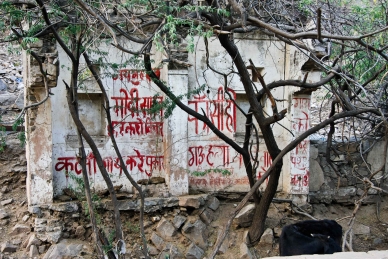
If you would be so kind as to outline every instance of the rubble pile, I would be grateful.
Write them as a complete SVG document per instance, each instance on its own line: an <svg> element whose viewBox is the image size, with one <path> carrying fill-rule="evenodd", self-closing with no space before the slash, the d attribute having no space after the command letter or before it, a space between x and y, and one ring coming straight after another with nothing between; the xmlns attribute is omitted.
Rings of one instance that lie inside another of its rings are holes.
<svg viewBox="0 0 388 259"><path fill-rule="evenodd" d="M4 124L1 122L6 122L11 121L15 118L24 106L24 86L22 74L23 69L22 66L21 55L16 53L14 54L9 53L8 50L7 45L3 43L4 44L0 44L0 111L0 124Z"/></svg>

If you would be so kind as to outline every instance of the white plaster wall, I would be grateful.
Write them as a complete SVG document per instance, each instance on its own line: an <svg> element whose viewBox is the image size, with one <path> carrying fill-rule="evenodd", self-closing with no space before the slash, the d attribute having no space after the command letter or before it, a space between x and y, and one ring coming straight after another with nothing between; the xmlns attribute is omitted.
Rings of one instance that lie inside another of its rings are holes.
<svg viewBox="0 0 388 259"><path fill-rule="evenodd" d="M52 164L52 146L51 123L51 115L50 111L51 101L50 99L41 105L28 111L27 122L31 126L26 129L26 152L28 173L27 176L27 190L28 204L33 205L52 202L53 196L53 177L51 168ZM33 90L37 102L41 101L45 96L45 90L41 88L38 88ZM27 100L27 104L31 103Z"/></svg>
<svg viewBox="0 0 388 259"><path fill-rule="evenodd" d="M241 156L234 150L216 137L202 122L194 120L189 122L188 137L189 135L188 169L191 174L190 179L190 187L212 191L216 190L245 191L249 188L245 171ZM286 45L279 41L269 38L258 33L247 36L236 34L234 36L235 41L247 66L250 65L249 58L260 70L267 84L277 80L285 79L290 73L290 67ZM195 53L189 56L189 60L194 66L189 69L189 83L192 88L205 84L206 94L194 97L195 101L189 100L189 104L198 111L202 109L217 123L221 118L212 116L218 111L214 103L207 100L214 100L223 101L224 107L228 106L228 100L217 97L218 92L224 84L224 78L206 67L205 51L206 47L202 40L198 40ZM223 73L230 74L227 87L231 89L231 94L244 94L244 89L238 76L229 73L236 69L231 64L231 60L229 56L220 45L218 39L213 38L208 40L209 49L215 50L209 54L209 62L212 67ZM283 128L291 125L291 115L289 109L286 118L274 126L276 140L282 148L292 139L292 135ZM259 178L271 164L272 160L266 150L264 143L260 143L259 147L253 147L259 150L259 165L256 173ZM278 102L278 111L289 108L290 94L287 88L280 88L272 91L274 97L285 102ZM282 190L284 184L289 185L290 162L285 161L278 191ZM237 125L245 124L245 119L234 116L232 110L225 110L224 121L232 118ZM241 139L231 127L225 126L222 131L227 136L242 143ZM273 113L269 101L265 99L267 115L272 117ZM219 168L225 168L231 174L226 176L214 171ZM213 170L203 176L193 176L209 170ZM258 89L263 88L259 83L255 83ZM285 172L288 180L283 180ZM195 78L203 74L203 78ZM235 109L232 104L230 109ZM265 188L265 182L261 188Z"/></svg>
<svg viewBox="0 0 388 259"><path fill-rule="evenodd" d="M115 126L114 134L127 166L135 180L156 176L166 177L172 195L187 194L189 187L206 191L247 191L249 186L241 156L233 149L222 141L207 127L201 122L188 115L177 107L169 119L163 119L162 112L152 116L132 109L148 108L152 101L163 101L165 97L154 84L149 81L145 74L128 65L121 73L109 74L113 71L100 71L110 99L112 119ZM160 53L153 56L155 68L160 67L160 78L167 83L176 94L183 96L182 101L200 113L205 113L226 136L242 144L241 138L236 131L237 125L246 124L236 112L236 106L224 92L224 78L206 67L204 39L195 38L197 43L195 53L189 53L189 62L194 66L186 70L175 70L167 71L167 66L160 66L162 57ZM76 160L78 149L75 127L69 114L66 99L64 80L69 83L70 73L68 69L70 61L58 45L61 71L58 80L58 86L52 90L51 101L42 116L47 116L40 125L43 135L49 139L41 165L38 156L29 156L33 164L48 168L47 175L54 182L47 185L48 200L62 192L63 188L75 185L65 172L71 171L80 176L79 166ZM234 39L242 51L242 56L248 66L250 57L257 67L263 67L262 72L267 83L277 80L302 77L303 73L293 71L299 70L307 58L303 55L298 54L294 48L259 34L254 34L244 38L237 34ZM88 81L80 91L80 116L96 141L114 185L122 184L124 189L131 192L133 187L120 171L107 129L107 122L103 112L103 103L98 89L93 81ZM292 97L297 88L286 87L272 91L275 98L284 101L278 103L278 111L288 108L287 117L274 126L276 138L281 149L294 138L285 128L290 129L294 123ZM214 68L223 73L229 73L234 69L228 54L223 49L215 37L208 40L210 52L209 62ZM282 176L278 190L290 193L294 191L291 180L293 172L290 153L285 158ZM87 147L89 175L95 189L105 189L105 183L96 165L91 149ZM272 163L264 144L260 143L258 147L252 147L259 150L257 177L261 176ZM123 55L110 45L101 45L100 49L109 52L106 62L121 64L131 56ZM231 97L240 100L243 89L240 78L230 73L228 87ZM187 89L191 90L204 84L205 88L202 93L186 98ZM129 49L139 49L140 45L123 43ZM38 148L32 145L28 148L30 153L35 153ZM272 113L268 100L266 110L271 117ZM45 181L45 177L38 178L29 181ZM314 75L307 80L319 80L318 76ZM32 184L31 192L40 188ZM259 90L262 85L255 83ZM308 189L295 193L305 193ZM49 126L52 118L52 128Z"/></svg>
<svg viewBox="0 0 388 259"><path fill-rule="evenodd" d="M161 113L151 117L144 112L131 112L135 109L144 109L149 108L157 91L146 75L127 65L126 69L118 74L108 74L112 71L101 71L102 80L107 88L107 93L110 99L112 122L115 127L113 133L116 137L117 143L129 171L136 181L153 176L164 176L165 170L163 139L166 132ZM74 187L74 183L66 174L66 170L80 177L80 167L77 163L78 147L75 127L69 114L65 96L66 92L63 80L69 83L70 73L66 68L70 66L70 62L63 51L59 51L59 59L64 67L61 71L58 81L58 87L54 89L52 98L54 105L51 110L53 118L53 161L54 195L60 194L62 189L70 186ZM123 189L132 192L132 186L121 171L119 167L117 157L107 131L107 122L103 110L103 100L96 84L88 82L89 89L82 88L80 98L80 117L98 146L108 172L114 185L123 185ZM90 148L85 142L88 160L87 164L92 185L98 190L105 189L106 185L98 168ZM100 47L109 53L106 62L119 64L130 57L130 55L123 55L110 45ZM136 50L140 46L134 45L125 47ZM159 95L155 100L160 101L164 99L163 95Z"/></svg>
<svg viewBox="0 0 388 259"><path fill-rule="evenodd" d="M176 196L188 194L189 188L188 173L186 169L187 165L187 157L188 143L187 139L188 123L187 125L188 114L176 106L173 113L168 119L168 130L171 134L168 134L166 150L165 154L168 154L166 160L168 164L167 169L168 175L167 179L171 194ZM177 96L181 95L184 96L187 90L188 82L187 70L170 70L168 74L168 83L172 90ZM184 97L180 100L185 104L187 104L187 97Z"/></svg>

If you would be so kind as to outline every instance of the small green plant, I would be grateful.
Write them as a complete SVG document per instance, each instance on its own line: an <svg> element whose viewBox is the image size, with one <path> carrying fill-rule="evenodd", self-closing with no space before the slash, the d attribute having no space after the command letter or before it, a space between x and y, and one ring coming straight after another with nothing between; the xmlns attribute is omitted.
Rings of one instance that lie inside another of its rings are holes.
<svg viewBox="0 0 388 259"><path fill-rule="evenodd" d="M112 230L109 234L109 235L107 239L108 243L107 245L103 245L102 247L105 254L106 254L114 248L113 243L115 236L115 232L113 231Z"/></svg>
<svg viewBox="0 0 388 259"><path fill-rule="evenodd" d="M19 140L22 147L24 147L24 146L26 142L26 138L24 130L20 130L17 136L17 137ZM19 126L23 126L24 122L23 116L20 117L20 118L16 120L14 124L12 125L12 129L15 131L17 131L17 129Z"/></svg>
<svg viewBox="0 0 388 259"><path fill-rule="evenodd" d="M6 144L6 128L4 126L0 126L0 152L3 152L5 150Z"/></svg>
<svg viewBox="0 0 388 259"><path fill-rule="evenodd" d="M85 200L85 196L84 192L85 186L84 182L82 178L78 177L72 172L67 172L66 170L65 174L75 183L74 187L73 185L71 185L68 187L74 194L77 198L78 200L83 201Z"/></svg>
<svg viewBox="0 0 388 259"><path fill-rule="evenodd" d="M68 187L70 190L77 198L81 203L84 210L84 213L87 217L91 217L90 216L89 208L86 201L85 190L85 184L82 178L81 178L77 176L72 172L65 172L68 176L75 184ZM98 225L101 221L101 218L97 211L95 204L97 204L101 202L100 198L96 193L92 193L91 196L95 217Z"/></svg>
<svg viewBox="0 0 388 259"><path fill-rule="evenodd" d="M195 171L191 172L191 175L198 177L201 177L213 172L214 173L218 173L224 176L228 176L232 174L231 173L229 170L225 169L220 169L217 168L213 169L208 169L204 171Z"/></svg>
<svg viewBox="0 0 388 259"><path fill-rule="evenodd" d="M130 222L128 222L127 225L128 230L132 233L139 233L140 231L140 227L137 225Z"/></svg>

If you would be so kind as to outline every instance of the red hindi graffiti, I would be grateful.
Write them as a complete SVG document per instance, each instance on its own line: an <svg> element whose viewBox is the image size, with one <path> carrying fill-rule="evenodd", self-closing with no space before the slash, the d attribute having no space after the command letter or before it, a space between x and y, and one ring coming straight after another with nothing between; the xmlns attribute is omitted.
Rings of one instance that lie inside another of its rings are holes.
<svg viewBox="0 0 388 259"><path fill-rule="evenodd" d="M206 178L198 177L190 177L189 180L190 186L201 187L222 188L224 188L228 186L237 185L245 185L249 184L248 178L247 177L235 179L236 178L230 178L222 176L214 175L209 175L211 176L206 176Z"/></svg>
<svg viewBox="0 0 388 259"><path fill-rule="evenodd" d="M151 134L155 134L161 136L163 136L163 128L164 124L162 120L162 122L150 120L152 119L148 117L145 121L138 117L136 121L112 121L112 125L114 137L127 135L134 136L143 136ZM111 132L109 130L110 126L107 126L108 130L108 134L110 137Z"/></svg>
<svg viewBox="0 0 388 259"><path fill-rule="evenodd" d="M190 156L188 161L188 165L191 166L199 166L203 164L210 165L208 166L213 166L217 158L222 158L217 161L221 162L220 166L221 165L227 166L230 162L229 153L229 146L225 145L208 145L204 147L202 146L193 146L188 148L188 152Z"/></svg>
<svg viewBox="0 0 388 259"><path fill-rule="evenodd" d="M292 119L294 120L292 124L292 129L296 132L303 132L307 130L308 130L309 124L309 117L307 112L302 111L299 117Z"/></svg>
<svg viewBox="0 0 388 259"><path fill-rule="evenodd" d="M136 70L130 69L120 69L118 74L112 76L112 79L115 81L119 79L121 81L126 81L136 86L140 85L141 81L146 81L149 85L151 81L149 75L147 75L145 71ZM160 78L160 69L153 69L154 72L157 77Z"/></svg>
<svg viewBox="0 0 388 259"><path fill-rule="evenodd" d="M309 147L309 140L305 140L303 141L302 141L295 147L294 151L291 152L295 152L296 155L307 155Z"/></svg>
<svg viewBox="0 0 388 259"><path fill-rule="evenodd" d="M261 179L264 174L266 173L267 169L271 166L272 162L272 159L268 151L264 151L262 156L259 158L260 164L259 169L257 174L257 178L260 179ZM269 177L266 178L266 183L268 183Z"/></svg>
<svg viewBox="0 0 388 259"><path fill-rule="evenodd" d="M194 110L197 112L202 113L201 109L203 109L206 115L217 128L222 131L226 130L230 132L235 132L236 128L236 106L232 100L225 99L224 90L222 86L218 88L217 95L217 99L213 100L208 99L207 95L194 95L193 100L189 100L188 103L194 105ZM188 121L195 123L195 133L199 133L201 131L205 130L209 133L209 129L205 123L199 122L197 118L189 116ZM232 89L228 89L228 90L234 99L236 98L236 93Z"/></svg>
<svg viewBox="0 0 388 259"><path fill-rule="evenodd" d="M136 170L147 175L147 176L151 176L153 171L157 170L159 171L164 169L164 156L145 155L141 154L139 150L134 149L136 155L128 155L123 157L124 162L126 167L131 171ZM74 171L77 175L81 175L82 169L78 161L77 157L59 157L54 167L56 171L60 172L64 170L67 172ZM120 176L122 173L122 166L120 165L119 158L109 157L105 157L103 160L104 167L106 168L107 172L112 174L118 170ZM97 174L97 165L96 160L92 152L86 157L86 163L89 174Z"/></svg>
<svg viewBox="0 0 388 259"><path fill-rule="evenodd" d="M120 96L112 96L111 99L115 101L114 108L116 115L121 118L126 118L127 115L133 118L136 116L140 116L141 113L144 117L148 115L153 105L157 103L161 104L163 101L163 96L153 96L139 97L139 92L137 88L132 88L129 92L124 88L119 89ZM161 117L163 116L163 111L161 108L158 115Z"/></svg>
<svg viewBox="0 0 388 259"><path fill-rule="evenodd" d="M291 176L291 180L290 182L292 186L306 187L309 186L309 173L307 172L306 174L302 174L294 175Z"/></svg>
<svg viewBox="0 0 388 259"><path fill-rule="evenodd" d="M304 110L309 110L310 108L310 98L293 98L293 105L295 109Z"/></svg>

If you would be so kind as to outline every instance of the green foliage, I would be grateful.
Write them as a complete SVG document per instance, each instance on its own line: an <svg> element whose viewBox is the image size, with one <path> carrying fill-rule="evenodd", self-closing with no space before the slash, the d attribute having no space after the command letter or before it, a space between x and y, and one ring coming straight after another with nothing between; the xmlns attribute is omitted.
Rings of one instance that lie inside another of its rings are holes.
<svg viewBox="0 0 388 259"><path fill-rule="evenodd" d="M129 220L126 225L126 226L130 232L135 234L140 233L140 227L138 225L134 224L132 224Z"/></svg>
<svg viewBox="0 0 388 259"><path fill-rule="evenodd" d="M72 172L70 172L66 171L65 174L73 181L75 185L70 185L69 188L77 197L78 200L83 201L86 199L84 194L85 186L83 179L79 177Z"/></svg>
<svg viewBox="0 0 388 259"><path fill-rule="evenodd" d="M206 175L210 173L218 173L222 175L223 176L227 176L231 175L231 172L229 170L225 169L222 169L216 168L214 169L208 169L204 171L196 171L190 172L190 174L197 177L201 177Z"/></svg>
<svg viewBox="0 0 388 259"><path fill-rule="evenodd" d="M10 44L7 45L7 50L9 54L14 55L20 55L21 53L21 49L22 51L21 47L16 45L14 46Z"/></svg>
<svg viewBox="0 0 388 259"><path fill-rule="evenodd" d="M26 136L24 130L20 130L22 131L19 131L17 137L20 142L20 144L23 148L25 146L26 140ZM23 116L22 116L16 120L12 126L13 131L17 131L17 129L19 126L23 126L24 122Z"/></svg>
<svg viewBox="0 0 388 259"><path fill-rule="evenodd" d="M151 107L147 112L152 115L156 115L158 113L162 110L164 111L164 118L169 118L172 114L172 113L176 106L176 104L173 99L167 98L161 102L157 102L157 98L160 94L155 94L153 98L153 102ZM204 83L203 85L193 90L189 91L188 92L188 93L184 95L180 95L176 97L177 100L181 100L185 97L189 99L191 99L192 95L198 94L204 90L206 86Z"/></svg>
<svg viewBox="0 0 388 259"><path fill-rule="evenodd" d="M308 16L312 14L309 7L314 1L312 0L300 0L298 3L298 7L301 12L305 15Z"/></svg>
<svg viewBox="0 0 388 259"><path fill-rule="evenodd" d="M11 26L15 25L19 25L21 21L25 18L25 12L16 7L9 1L2 1L4 2L0 3L0 10L3 15L5 14L6 15L8 19L7 18L8 25L12 25Z"/></svg>
<svg viewBox="0 0 388 259"><path fill-rule="evenodd" d="M5 150L6 144L6 128L4 126L0 126L0 152L3 152Z"/></svg>
<svg viewBox="0 0 388 259"><path fill-rule="evenodd" d="M81 201L84 212L88 217L90 217L89 208L86 201L85 188L85 184L83 178L79 177L72 172L70 172L66 171L65 174L73 181L74 185L71 184L68 188L72 191L79 201ZM100 215L98 214L96 209L94 205L100 203L101 201L100 197L95 193L91 193L91 198L94 209L96 220L98 225L100 223L101 219Z"/></svg>
<svg viewBox="0 0 388 259"><path fill-rule="evenodd" d="M103 245L102 248L105 254L106 254L110 251L113 250L114 247L113 242L116 235L115 236L115 231L111 231L109 234L108 238L106 239L108 239L108 243L107 245Z"/></svg>

